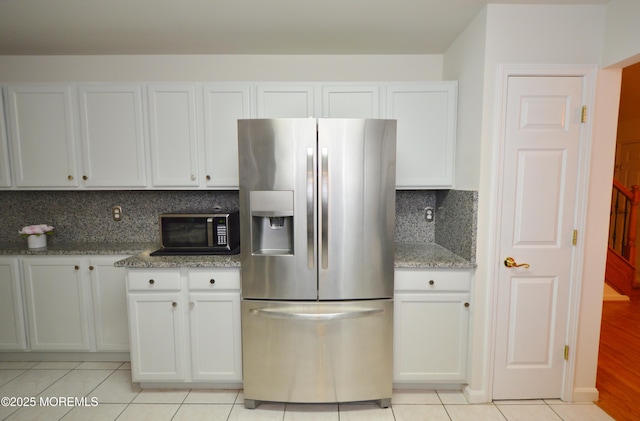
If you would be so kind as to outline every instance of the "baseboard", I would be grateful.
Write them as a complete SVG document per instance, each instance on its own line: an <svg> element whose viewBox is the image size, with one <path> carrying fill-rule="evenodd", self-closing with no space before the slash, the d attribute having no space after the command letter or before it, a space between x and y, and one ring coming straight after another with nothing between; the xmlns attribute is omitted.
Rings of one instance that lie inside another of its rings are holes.
<svg viewBox="0 0 640 421"><path fill-rule="evenodd" d="M490 396L483 390L475 390L471 389L468 385L465 385L462 390L462 392L467 400L471 404L477 404L488 403L492 401Z"/></svg>
<svg viewBox="0 0 640 421"><path fill-rule="evenodd" d="M598 390L594 387L595 388L575 388L573 392L573 397L572 402L596 402L599 398L599 394Z"/></svg>

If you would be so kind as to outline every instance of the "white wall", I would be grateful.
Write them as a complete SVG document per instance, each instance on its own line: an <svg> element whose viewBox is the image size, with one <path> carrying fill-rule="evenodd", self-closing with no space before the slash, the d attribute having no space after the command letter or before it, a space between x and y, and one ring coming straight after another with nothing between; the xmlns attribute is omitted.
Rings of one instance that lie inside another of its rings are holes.
<svg viewBox="0 0 640 421"><path fill-rule="evenodd" d="M605 40L602 63L604 68L609 66L622 67L640 62L640 1L636 0L610 0L606 8L606 27Z"/></svg>
<svg viewBox="0 0 640 421"><path fill-rule="evenodd" d="M461 190L478 190L480 169L481 137L485 110L483 106L485 94L484 86L485 74L484 70L487 9L485 8L455 41L445 53L443 73L445 79L458 80L459 85L456 158L455 188ZM469 350L470 359L469 370L469 386L465 391L470 402L483 402L492 399L484 385L492 367L485 362L490 358L490 342L487 337L491 320L491 310L486 299L486 280L476 279L474 283L474 304L470 313L471 336ZM486 264L486 248L478 247L476 258L481 268ZM487 230L487 224L478 224L479 233Z"/></svg>
<svg viewBox="0 0 640 421"><path fill-rule="evenodd" d="M485 74L484 70L486 27L486 7L472 22L450 47L444 56L443 71L444 80L457 80L459 93L458 104L458 116L456 136L456 159L455 188L459 190L478 190L479 185L480 161L480 136L482 131L484 86Z"/></svg>
<svg viewBox="0 0 640 421"><path fill-rule="evenodd" d="M452 73L468 79L475 72L483 76L481 86L469 91L460 89L460 103L465 104L479 104L478 96L483 97L478 112L482 112L480 124L466 120L469 127L458 125L463 135L458 138L464 147L473 150L474 154L460 155L457 165L478 169L476 173L457 172L456 186L477 187L479 191L477 268L474 289L475 312L482 312L477 306L482 306L484 314L474 315L470 380L466 395L476 403L491 398L490 382L491 374L486 368L491 365L492 332L490 320L494 287L494 240L496 204L495 194L498 132L497 123L499 66L519 64L535 66L554 65L596 65L600 63L605 38L605 5L559 6L503 5L489 4L479 17L485 22L475 22L467 29L475 28L475 36L484 39L485 46L482 59L466 60L458 57L472 53L467 51L473 44L467 39L469 33L462 34L445 55L444 66L445 79ZM599 319L592 316L598 313L601 303L606 241L601 235L603 226L602 211L606 206L595 207L591 200L588 206L588 232L594 226L594 234L590 235L586 250L589 255L584 264L583 299L579 323L577 361L575 376L575 398L589 400L595 390L595 374L592 369L597 363L598 342L594 338L599 330ZM612 169L615 142L609 143L605 135L607 128L604 123L597 147L598 159L591 169L592 174L599 176L608 168ZM602 186L594 184L592 195L604 194ZM595 303L597 312L588 308ZM606 204L608 199L594 198ZM478 168L476 155L480 157Z"/></svg>
<svg viewBox="0 0 640 421"><path fill-rule="evenodd" d="M397 81L442 80L442 55L436 55L173 55L169 56L147 55L121 55L117 56L0 56L0 83L33 82L153 81L363 81L393 80Z"/></svg>

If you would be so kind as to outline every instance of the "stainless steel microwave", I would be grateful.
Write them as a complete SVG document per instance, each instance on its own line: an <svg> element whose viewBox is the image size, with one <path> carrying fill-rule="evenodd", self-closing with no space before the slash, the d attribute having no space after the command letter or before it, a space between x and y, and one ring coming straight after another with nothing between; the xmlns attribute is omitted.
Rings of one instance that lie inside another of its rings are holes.
<svg viewBox="0 0 640 421"><path fill-rule="evenodd" d="M240 246L239 211L205 214L191 214L187 213L165 214L159 215L160 238L162 248L150 254L155 256L160 255L229 254L239 254Z"/></svg>

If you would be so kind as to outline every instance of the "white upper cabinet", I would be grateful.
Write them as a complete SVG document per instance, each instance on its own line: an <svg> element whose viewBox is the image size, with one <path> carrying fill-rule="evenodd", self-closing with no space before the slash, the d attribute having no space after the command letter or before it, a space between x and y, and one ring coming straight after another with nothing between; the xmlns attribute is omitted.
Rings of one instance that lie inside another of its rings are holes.
<svg viewBox="0 0 640 421"><path fill-rule="evenodd" d="M256 89L257 95L256 102L257 118L298 118L317 117L315 107L315 85L311 84L283 84L258 84Z"/></svg>
<svg viewBox="0 0 640 421"><path fill-rule="evenodd" d="M196 89L195 85L152 85L148 89L150 139L152 178L153 186L160 187L198 187L200 178L198 160L198 148L200 132L198 123Z"/></svg>
<svg viewBox="0 0 640 421"><path fill-rule="evenodd" d="M384 118L397 120L396 189L445 189L454 187L455 141L457 102L457 81L436 81L431 82L244 82L117 84L13 85L5 87L5 110L8 140L4 139L0 114L0 188L74 189L78 188L149 189L238 189L237 120L251 118Z"/></svg>
<svg viewBox="0 0 640 421"><path fill-rule="evenodd" d="M145 146L141 85L98 85L94 86L83 86L79 87L82 142L84 169L83 177L84 185L90 187L146 187Z"/></svg>
<svg viewBox="0 0 640 421"><path fill-rule="evenodd" d="M380 103L379 86L374 85L352 86L323 86L322 91L322 99L323 117L332 118L365 118L369 119L380 118Z"/></svg>
<svg viewBox="0 0 640 421"><path fill-rule="evenodd" d="M397 119L397 136L396 185L398 189L449 188L453 187L454 179L456 111L457 107L457 82L427 82L412 84L390 84L387 88L387 118Z"/></svg>
<svg viewBox="0 0 640 421"><path fill-rule="evenodd" d="M6 87L9 134L12 153L12 164L14 182L17 187L74 187L78 186L77 175L76 124L73 91L72 87L65 85L18 85Z"/></svg>
<svg viewBox="0 0 640 421"><path fill-rule="evenodd" d="M237 120L251 118L251 100L249 84L206 84L203 89L206 169L205 181L207 187L227 188L239 188L238 171Z"/></svg>
<svg viewBox="0 0 640 421"><path fill-rule="evenodd" d="M8 140L7 136L4 109L2 95L0 95L0 187L11 187L11 181L8 148Z"/></svg>

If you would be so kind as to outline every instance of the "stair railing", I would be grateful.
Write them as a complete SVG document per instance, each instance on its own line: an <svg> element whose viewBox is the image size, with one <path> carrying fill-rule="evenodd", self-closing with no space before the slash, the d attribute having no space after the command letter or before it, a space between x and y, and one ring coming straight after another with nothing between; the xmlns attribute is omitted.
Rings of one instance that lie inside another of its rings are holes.
<svg viewBox="0 0 640 421"><path fill-rule="evenodd" d="M612 203L610 214L609 241L609 247L617 252L629 261L630 264L635 266L636 256L636 244L638 215L637 214L640 201L640 186L634 185L629 189L614 178L613 183Z"/></svg>

